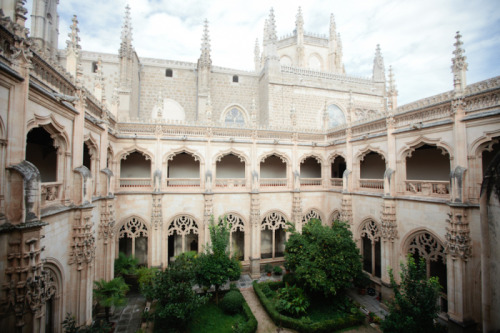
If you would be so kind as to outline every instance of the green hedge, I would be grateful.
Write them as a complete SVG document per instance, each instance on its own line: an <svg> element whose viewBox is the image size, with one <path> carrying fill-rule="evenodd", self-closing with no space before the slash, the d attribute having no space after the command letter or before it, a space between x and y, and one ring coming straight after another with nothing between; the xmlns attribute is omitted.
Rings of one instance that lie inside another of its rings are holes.
<svg viewBox="0 0 500 333"><path fill-rule="evenodd" d="M364 319L364 316L359 310L357 314L350 314L343 318L338 318L334 320L327 320L320 322L312 322L308 319L307 323L304 319L297 319L285 316L279 313L275 308L271 301L266 297L261 289L261 287L255 280L253 283L253 287L261 303L275 324L288 328L294 329L300 332L331 332L350 327L361 325ZM276 285L272 285L271 290Z"/></svg>
<svg viewBox="0 0 500 333"><path fill-rule="evenodd" d="M243 305L243 310L244 314L247 318L247 322L242 330L243 333L255 333L257 329L258 323L256 319L251 310L246 302L244 302Z"/></svg>

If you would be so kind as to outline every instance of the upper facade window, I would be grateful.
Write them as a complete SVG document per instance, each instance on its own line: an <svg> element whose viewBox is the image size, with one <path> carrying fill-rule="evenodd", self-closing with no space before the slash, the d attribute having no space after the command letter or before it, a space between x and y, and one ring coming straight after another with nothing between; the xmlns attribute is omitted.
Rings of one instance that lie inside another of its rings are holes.
<svg viewBox="0 0 500 333"><path fill-rule="evenodd" d="M231 125L242 126L245 124L245 118L243 114L240 110L236 108L232 108L227 112L225 117L224 120L225 124Z"/></svg>
<svg viewBox="0 0 500 333"><path fill-rule="evenodd" d="M337 105L333 104L329 106L328 107L329 123L329 127L332 128L346 123L346 119L344 113Z"/></svg>
<svg viewBox="0 0 500 333"><path fill-rule="evenodd" d="M238 75L234 75L232 79L233 84L234 83L238 83L239 82L239 78Z"/></svg>
<svg viewBox="0 0 500 333"><path fill-rule="evenodd" d="M166 69L165 74L166 77L173 77L173 70L169 68L170 69Z"/></svg>

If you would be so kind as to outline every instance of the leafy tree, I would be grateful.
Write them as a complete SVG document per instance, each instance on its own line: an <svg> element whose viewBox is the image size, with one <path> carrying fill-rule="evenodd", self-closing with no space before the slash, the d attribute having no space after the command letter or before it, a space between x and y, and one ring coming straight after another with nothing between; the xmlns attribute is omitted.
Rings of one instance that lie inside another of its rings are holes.
<svg viewBox="0 0 500 333"><path fill-rule="evenodd" d="M311 293L322 295L326 297L333 296L351 286L351 280L361 272L361 256L352 238L352 234L344 222L335 221L331 227L321 225L321 220L311 219L303 228L302 234L295 231L292 225L289 225L291 234L286 244L285 253L285 259L289 267L295 273L295 277L300 285Z"/></svg>
<svg viewBox="0 0 500 333"><path fill-rule="evenodd" d="M157 304L155 312L157 317L167 326L183 329L195 311L197 309L207 301L206 297L198 295L193 291L194 266L193 262L194 256L184 253L177 257L175 261L164 271L158 271L153 279L151 291L152 295L157 300Z"/></svg>
<svg viewBox="0 0 500 333"><path fill-rule="evenodd" d="M407 265L401 264L401 282L399 286L394 279L392 268L389 272L391 282L391 286L394 292L394 301L388 305L390 313L385 319L382 324L382 328L384 332L398 333L399 332L412 333L425 332L430 333L435 332L439 332L443 329L433 323L437 317L439 309L438 303L439 293L441 287L437 277L432 277L427 279L425 259L421 258L419 264L416 263L411 254L407 258Z"/></svg>
<svg viewBox="0 0 500 333"><path fill-rule="evenodd" d="M124 281L122 277L117 277L117 278L107 281L103 279L94 282L93 296L96 299L100 306L104 307L106 316L106 321L109 323L110 308L113 306L121 306L126 304L127 300L125 296L129 288L127 284Z"/></svg>
<svg viewBox="0 0 500 333"><path fill-rule="evenodd" d="M231 256L229 252L229 236L230 230L226 219L224 218L219 224L215 224L212 216L209 228L211 241L211 245L206 248L205 253L202 253L196 260L196 268L195 272L197 284L208 288L214 284L216 295L216 303L218 303L218 294L220 287L229 280L235 280L239 278L241 273L241 267L239 262L235 256Z"/></svg>
<svg viewBox="0 0 500 333"><path fill-rule="evenodd" d="M115 275L117 276L132 275L136 274L136 272L138 264L138 259L132 256L128 256L122 252L119 252L119 256L115 259L114 263L114 267Z"/></svg>

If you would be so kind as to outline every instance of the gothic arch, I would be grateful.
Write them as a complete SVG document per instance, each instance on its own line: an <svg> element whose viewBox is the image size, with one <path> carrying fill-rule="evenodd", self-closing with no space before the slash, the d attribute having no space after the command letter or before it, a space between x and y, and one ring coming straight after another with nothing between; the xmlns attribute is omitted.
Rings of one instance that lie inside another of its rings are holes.
<svg viewBox="0 0 500 333"><path fill-rule="evenodd" d="M54 115L52 114L49 116L42 116L35 114L33 119L30 119L27 124L27 133L32 129L37 127L41 127L46 130L54 141L54 145L58 150L59 153L70 153L70 141L68 133L65 131L65 127L57 121Z"/></svg>
<svg viewBox="0 0 500 333"><path fill-rule="evenodd" d="M360 248L363 261L363 270L375 277L380 278L382 273L381 247L381 226L371 216L363 220L358 227L359 243Z"/></svg>
<svg viewBox="0 0 500 333"><path fill-rule="evenodd" d="M115 229L115 234L120 238L126 235L131 238L134 238L143 236L148 237L150 226L146 221L147 220L137 215L132 215L122 219L116 226Z"/></svg>
<svg viewBox="0 0 500 333"><path fill-rule="evenodd" d="M265 162L266 159L271 156L274 155L281 159L283 163L285 163L288 167L290 164L290 159L287 155L286 153L277 151L276 149L271 150L273 151L266 152L261 154L257 160L260 163L258 164Z"/></svg>
<svg viewBox="0 0 500 333"><path fill-rule="evenodd" d="M94 154L99 152L99 147L98 140L95 138L94 137L92 133L91 133L84 135L83 141L85 142L83 143L88 145L89 151L92 157ZM96 154L95 157L96 158L98 159L99 158L98 154Z"/></svg>
<svg viewBox="0 0 500 333"><path fill-rule="evenodd" d="M494 141L496 137L500 137L500 130L496 130L498 131L493 131L485 133L485 134L477 139L469 146L469 150L468 155L471 157L480 158L482 153L485 149L489 149L490 152L492 147L489 145Z"/></svg>
<svg viewBox="0 0 500 333"><path fill-rule="evenodd" d="M408 253L414 253L418 249L426 250L425 258L435 261L441 259L446 264L446 256L444 252L445 247L444 246L445 242L441 239L432 231L426 228L419 228L410 232L402 239L401 246L401 252L404 256Z"/></svg>
<svg viewBox="0 0 500 333"><path fill-rule="evenodd" d="M281 66L292 67L294 66L293 61L288 55L282 55L280 58L280 64Z"/></svg>
<svg viewBox="0 0 500 333"><path fill-rule="evenodd" d="M244 217L242 216L238 213L233 211L230 211L218 217L221 222L222 218L226 217L229 225L231 226L230 231L233 232L238 230L241 231L245 232L245 229L248 224Z"/></svg>
<svg viewBox="0 0 500 333"><path fill-rule="evenodd" d="M179 154L184 153L191 155L194 159L195 161L199 161L201 165L205 163L201 154L195 150L185 147L179 147L181 148L174 149L169 152L169 153L165 154L163 160L163 164L168 164L170 160L171 162L175 156Z"/></svg>
<svg viewBox="0 0 500 333"><path fill-rule="evenodd" d="M307 152L309 153L305 153L300 157L299 161L299 165L303 163L306 159L311 157L316 159L316 160L319 164L323 165L323 158L320 154L313 152Z"/></svg>
<svg viewBox="0 0 500 333"><path fill-rule="evenodd" d="M230 254L236 253L239 260L245 260L248 256L247 244L250 240L250 231L247 222L241 215L235 212L230 211L219 217L219 221L221 222L222 218L226 218L230 229ZM237 248L238 252L235 251L235 247Z"/></svg>
<svg viewBox="0 0 500 333"><path fill-rule="evenodd" d="M169 222L168 227L168 236L174 235L175 232L179 235L184 236L192 232L197 235L199 231L199 226L197 221L195 217L189 214L179 214L167 220L171 222Z"/></svg>
<svg viewBox="0 0 500 333"><path fill-rule="evenodd" d="M331 226L335 220L340 220L341 213L340 209L334 209L332 213L329 216L328 220L324 222L327 224L325 225Z"/></svg>
<svg viewBox="0 0 500 333"><path fill-rule="evenodd" d="M371 240L379 240L381 236L381 228L380 224L376 221L376 219L371 216L366 216L358 226L357 231L357 236L358 234L360 239L361 238L365 235Z"/></svg>
<svg viewBox="0 0 500 333"><path fill-rule="evenodd" d="M355 161L359 162L359 163L363 161L364 157L371 152L377 153L377 154L381 155L382 159L387 162L387 158L385 153L382 149L369 145L364 148L358 151L358 152L355 156Z"/></svg>
<svg viewBox="0 0 500 333"><path fill-rule="evenodd" d="M322 57L316 52L309 54L309 56L307 58L307 67L310 69L318 71L322 71L324 67L324 61ZM311 67L312 63L310 62L314 59L317 60L318 64L319 62L319 68L315 68Z"/></svg>
<svg viewBox="0 0 500 333"><path fill-rule="evenodd" d="M122 160L127 158L127 156L134 152L137 152L143 155L146 159L146 160L150 160L152 163L154 160L154 154L147 149L145 148L141 148L135 144L127 148L122 149L116 156L118 157L118 163Z"/></svg>
<svg viewBox="0 0 500 333"><path fill-rule="evenodd" d="M136 215L132 215L124 219L116 226L115 230L117 250L116 251L116 255L123 251L127 255L135 256L139 261L140 264L148 264L149 256L150 239L149 235L150 231L150 226L145 219Z"/></svg>
<svg viewBox="0 0 500 333"><path fill-rule="evenodd" d="M246 167L248 164L249 158L242 152L232 148L230 148L223 151L219 151L214 157L214 164L216 164L216 162L220 162L223 157L227 155L232 154L236 156L240 159L241 162L245 163Z"/></svg>
<svg viewBox="0 0 500 333"><path fill-rule="evenodd" d="M347 162L346 155L347 154L335 151L328 156L327 161L330 164L334 162L335 158L340 157L344 158L345 162L346 160Z"/></svg>
<svg viewBox="0 0 500 333"><path fill-rule="evenodd" d="M324 219L323 215L319 209L315 208L310 208L306 210L302 217L302 224L308 223L310 220L310 219L314 218L318 219L323 222L325 220Z"/></svg>
<svg viewBox="0 0 500 333"><path fill-rule="evenodd" d="M424 136L421 136L416 139L410 142L406 143L404 147L400 149L397 156L399 156L401 161L405 161L408 156L409 158L416 149L425 145L436 146L436 148L440 149L443 155L448 154L451 162L453 159L452 147L440 139L431 139Z"/></svg>
<svg viewBox="0 0 500 333"><path fill-rule="evenodd" d="M65 284L64 271L63 267L57 259L50 257L46 257L43 270L47 272L46 281L46 286L49 294L52 293L52 297L45 302L45 315L51 318L47 318L50 326L54 333L62 332L61 328L65 313L64 294L64 286Z"/></svg>
<svg viewBox="0 0 500 333"><path fill-rule="evenodd" d="M238 112L242 115L244 123L240 125L244 125L249 123L249 115L245 108L241 105L236 103L228 105L221 114L220 118L220 122L226 124L226 118L229 112L234 109L238 110Z"/></svg>
<svg viewBox="0 0 500 333"><path fill-rule="evenodd" d="M273 228L272 230L276 229L280 226L286 227L286 222L290 220L288 218L287 216L283 211L274 209L275 210L270 210L265 213L266 214L261 215L260 222L261 220L261 230L264 230L265 227ZM265 224L264 220L266 220ZM283 219L279 218L282 217Z"/></svg>

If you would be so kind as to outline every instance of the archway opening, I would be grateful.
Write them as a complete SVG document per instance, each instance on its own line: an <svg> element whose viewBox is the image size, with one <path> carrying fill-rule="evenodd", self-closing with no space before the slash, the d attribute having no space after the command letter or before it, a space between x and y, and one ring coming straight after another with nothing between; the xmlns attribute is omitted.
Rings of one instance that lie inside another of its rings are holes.
<svg viewBox="0 0 500 333"><path fill-rule="evenodd" d="M363 258L363 270L375 277L381 278L381 255L380 230L377 224L372 220L370 220L365 222L361 231L361 245L362 249L361 250Z"/></svg>
<svg viewBox="0 0 500 333"><path fill-rule="evenodd" d="M118 250L128 256L132 256L138 259L139 265L147 265L148 251L148 229L144 222L135 217L133 217L125 223L119 230L118 238L119 238Z"/></svg>
<svg viewBox="0 0 500 333"><path fill-rule="evenodd" d="M287 186L287 163L278 156L274 154L269 156L264 160L260 162L260 185L269 187L282 186Z"/></svg>
<svg viewBox="0 0 500 333"><path fill-rule="evenodd" d="M261 223L261 258L264 259L282 257L284 256L286 233L285 231L286 221L285 217L281 214L277 212L272 212L265 216Z"/></svg>
<svg viewBox="0 0 500 333"><path fill-rule="evenodd" d="M175 155L172 160L168 162L167 173L167 186L172 187L200 186L200 162L196 160L194 156L185 152L180 153Z"/></svg>
<svg viewBox="0 0 500 333"><path fill-rule="evenodd" d="M36 127L29 131L26 142L26 154L25 156L26 160L34 164L40 172L41 182L57 182L57 169L58 165L57 149L54 145L54 141L49 133L42 127Z"/></svg>

